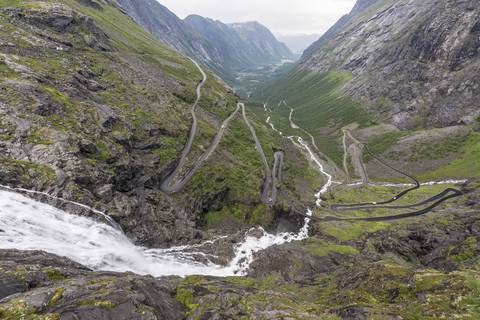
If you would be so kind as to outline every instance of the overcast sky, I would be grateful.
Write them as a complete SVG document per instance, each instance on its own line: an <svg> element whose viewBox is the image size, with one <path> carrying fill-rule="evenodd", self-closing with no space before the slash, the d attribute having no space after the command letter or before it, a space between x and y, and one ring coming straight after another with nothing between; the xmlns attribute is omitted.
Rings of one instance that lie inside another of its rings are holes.
<svg viewBox="0 0 480 320"><path fill-rule="evenodd" d="M349 13L357 0L157 0L163 5L173 12L182 19L191 14L196 14L226 23L236 22L257 21L266 26L273 32L285 35L323 33L330 27L343 15Z"/></svg>

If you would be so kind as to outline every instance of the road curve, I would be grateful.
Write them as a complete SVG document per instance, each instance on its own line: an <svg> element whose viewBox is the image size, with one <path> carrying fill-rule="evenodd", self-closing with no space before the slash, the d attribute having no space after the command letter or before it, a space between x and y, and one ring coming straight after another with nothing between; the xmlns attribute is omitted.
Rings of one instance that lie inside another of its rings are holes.
<svg viewBox="0 0 480 320"><path fill-rule="evenodd" d="M249 128L255 141L256 150L258 151L263 161L266 174L262 194L262 201L267 204L271 204L275 203L277 198L276 179L274 172L277 165L277 158L274 159L274 170L270 172L269 167L261 146L255 133L254 129L248 121L245 111L245 105L242 103L237 103L236 109L228 118L224 120L216 136L207 150L202 155L199 159L197 159L185 175L179 180L172 184L172 182L180 170L187 156L191 150L197 129L197 119L195 113L195 109L201 97L201 88L206 80L206 75L197 62L192 60L203 75L203 79L196 87L197 97L194 103L190 109L193 121L189 136L186 144L182 151L179 161L175 167L160 183L160 190L165 193L170 194L180 191L191 179L200 166L213 151L223 135L224 129L228 123L236 114L241 106L242 114L245 122ZM270 186L270 180L272 180L272 189ZM270 196L268 195L271 188Z"/></svg>
<svg viewBox="0 0 480 320"><path fill-rule="evenodd" d="M344 158L344 166L348 176L347 161L347 156L346 137L347 133L353 141L354 140L359 151L358 160L362 170L363 178L362 182L361 183L348 186L340 190L339 193L353 188L356 188L367 185L369 181L368 175L362 159L363 152L362 147L362 143L360 142L352 136L351 131L348 129L342 129L343 135ZM343 183L339 185L338 185L334 188L332 188L332 192L334 192L336 188L346 184L347 183ZM347 175L346 177L346 181L348 179Z"/></svg>
<svg viewBox="0 0 480 320"><path fill-rule="evenodd" d="M365 168L364 164L362 160L363 151L361 142L356 145L359 151L358 154L359 159L359 163L361 167L364 179L363 177L363 179L361 183L350 185L337 192L340 193L353 188L356 188L367 185L369 181L368 175ZM337 187L339 187L344 184L340 184L342 185L338 185ZM334 190L335 189L331 190L334 191Z"/></svg>
<svg viewBox="0 0 480 320"><path fill-rule="evenodd" d="M414 181L415 185L411 188L404 190L389 200L378 202L371 202L351 204L342 205L334 204L330 206L331 209L336 210L353 210L375 208L373 209L382 208L388 208L397 209L417 207L435 201L433 204L423 209L407 213L394 215L360 218L340 218L328 216L322 219L313 219L316 221L381 221L394 220L422 215L428 212L446 200L464 195L460 190L453 188L447 188L441 192L423 201L409 205L386 206L384 205L398 200L410 191L420 188L420 184L417 179L389 165L380 159L374 156L368 148L366 144L360 143L369 154L369 155L389 168L409 178Z"/></svg>
<svg viewBox="0 0 480 320"><path fill-rule="evenodd" d="M193 121L189 136L186 144L181 154L180 159L176 166L160 183L160 190L168 194L177 192L182 189L193 176L200 166L213 151L222 137L225 127L228 123L236 114L241 106L244 120L251 132L255 142L255 146L263 161L266 174L262 192L262 201L268 204L272 204L276 202L277 197L276 178L278 179L281 192L285 199L288 205L292 207L293 211L303 217L311 219L318 222L335 221L382 221L398 219L416 216L426 213L441 203L448 199L462 195L459 190L452 188L447 188L442 192L428 199L416 204L404 206L395 206L390 208L408 208L418 206L435 201L432 205L421 210L402 214L376 217L360 218L340 218L329 216L322 218L314 217L298 209L282 186L282 169L284 156L284 152L280 150L274 151L274 163L272 172L271 173L261 146L253 128L246 117L245 106L243 103L237 103L237 108L228 118L224 120L218 132L209 148L194 163L185 175L179 180L172 185L173 180L180 170L187 156L191 149L196 132L197 126L197 120L195 114L195 109L201 97L201 88L207 78L205 73L196 62L192 60L203 75L203 79L196 87L197 97L194 103L190 109ZM365 144L359 142L358 145L361 151L363 146L371 156L393 170L410 178L415 182L415 186L409 189L403 191L391 199L382 202L374 203L362 203L343 205L331 205L332 210L351 210L363 208L371 208L373 204L377 208L387 206L376 206L390 203L397 200L404 195L409 192L420 187L419 182L414 178L390 166L373 155ZM361 161L366 178L367 176L366 171ZM270 179L273 185L270 188ZM277 176L275 176L275 170L277 170ZM267 195L271 189L270 196Z"/></svg>
<svg viewBox="0 0 480 320"><path fill-rule="evenodd" d="M430 211L437 206L443 202L449 199L464 195L463 193L457 189L453 188L447 188L442 192L434 197L436 198L439 197L439 199L431 205L425 208L420 210L402 214L383 216L372 217L358 218L340 218L336 217L328 216L324 218L318 218L314 217L311 219L318 222L337 221L378 221L384 221L395 220L412 217L418 216L426 213ZM447 196L446 194L450 193L451 192L453 193Z"/></svg>
<svg viewBox="0 0 480 320"><path fill-rule="evenodd" d="M463 193L457 189L453 188L447 188L438 194L418 203L410 205L394 206L382 206L395 201L399 199L409 192L420 187L420 183L413 177L389 165L380 159L374 156L368 148L366 144L360 142L353 137L350 130L346 129L343 134L349 134L352 139L356 142L360 151L359 156L359 160L363 170L364 178L362 185L368 184L368 176L362 160L362 147L375 159L389 168L411 179L415 184L413 187L403 191L387 201L350 204L342 205L336 203L329 207L334 210L349 210L373 208L390 208L394 209L418 207L435 201L433 204L423 209L411 212L401 214L384 216L360 218L340 218L331 216L327 216L323 218L314 217L299 210L282 187L281 178L281 168L284 156L283 152L275 153L275 157L279 157L280 163L278 170L278 179L280 188L283 195L287 202L292 208L299 215L317 222L340 221L386 221L418 216L428 212L446 200L463 195ZM345 182L331 189L332 193L337 188L345 184ZM294 111L291 109L290 117ZM299 129L303 130L301 127L295 126ZM319 152L313 140L312 142ZM290 122L293 123L290 118ZM346 188L341 191L348 189Z"/></svg>
<svg viewBox="0 0 480 320"><path fill-rule="evenodd" d="M399 199L409 192L420 188L420 184L418 180L411 176L391 166L382 160L373 155L369 149L368 149L367 145L363 143L359 143L359 145L362 145L371 157L378 161L392 170L403 175L407 177L413 181L415 185L408 189L404 190L390 199L385 201L375 202L376 203L371 202L350 204L341 205L339 204L334 204L330 206L331 209L336 210L355 210L354 208L369 206L374 205L376 206L391 203Z"/></svg>
<svg viewBox="0 0 480 320"><path fill-rule="evenodd" d="M225 127L233 116L236 114L239 109L239 103L236 109L228 118L224 120L215 138L210 146L199 159L197 159L187 173L178 181L171 186L172 181L178 173L191 149L196 132L197 126L197 119L195 113L195 109L201 96L201 86L206 82L206 75L197 62L192 60L203 75L203 79L201 83L199 83L196 89L197 94L197 98L190 110L193 120L190 132L186 145L182 151L180 159L176 166L160 183L160 190L165 193L169 194L177 192L183 188L204 161L212 152L217 145L224 131Z"/></svg>
<svg viewBox="0 0 480 320"><path fill-rule="evenodd" d="M249 128L255 141L255 146L257 151L260 155L264 165L265 173L266 171L264 184L262 192L262 201L268 204L272 204L276 202L277 194L275 177L274 170L270 173L269 167L261 146L259 142L254 129L249 122L246 116L244 103L239 103L242 108L242 114L245 122ZM272 187L271 196L268 198L268 194L270 187L270 174L272 181ZM276 164L276 159L273 167L275 168Z"/></svg>

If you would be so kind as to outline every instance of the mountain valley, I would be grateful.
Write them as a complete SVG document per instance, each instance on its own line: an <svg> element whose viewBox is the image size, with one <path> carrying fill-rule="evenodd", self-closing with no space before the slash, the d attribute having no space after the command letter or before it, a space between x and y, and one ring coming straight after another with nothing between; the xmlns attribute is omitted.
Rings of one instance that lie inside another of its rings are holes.
<svg viewBox="0 0 480 320"><path fill-rule="evenodd" d="M0 0L0 319L435 319L444 318L477 319L480 312L480 219L480 89L480 10L475 0L358 0L353 10L308 48L296 64L294 54L258 22L228 24L194 15L182 20L156 1L132 0Z"/></svg>
<svg viewBox="0 0 480 320"><path fill-rule="evenodd" d="M240 94L247 94L260 82L273 79L270 74L285 64L292 64L297 58L285 44L279 42L266 27L257 22L249 22L229 24L196 15L191 15L182 20L159 3L143 0L119 0L119 3L134 20L164 43L184 54L199 61L217 74ZM248 75L251 79L245 79Z"/></svg>

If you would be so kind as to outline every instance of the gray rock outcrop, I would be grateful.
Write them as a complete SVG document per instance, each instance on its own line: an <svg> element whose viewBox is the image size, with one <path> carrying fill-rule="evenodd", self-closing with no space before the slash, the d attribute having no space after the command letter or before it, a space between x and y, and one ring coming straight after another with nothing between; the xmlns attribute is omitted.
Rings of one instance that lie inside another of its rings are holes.
<svg viewBox="0 0 480 320"><path fill-rule="evenodd" d="M328 71L332 67L341 72L348 72L354 76L338 92L361 102L365 111L402 129L411 129L420 123L425 127L441 127L460 124L472 125L480 112L479 84L480 34L480 10L475 0L450 1L428 0L390 1L359 1L349 15L341 19L338 24L316 43L317 48L310 48L298 67L322 73Z"/></svg>

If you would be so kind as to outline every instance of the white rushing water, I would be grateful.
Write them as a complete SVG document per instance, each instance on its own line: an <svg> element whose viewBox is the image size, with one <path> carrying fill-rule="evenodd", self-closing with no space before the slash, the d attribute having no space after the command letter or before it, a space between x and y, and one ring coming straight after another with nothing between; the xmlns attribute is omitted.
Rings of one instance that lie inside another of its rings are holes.
<svg viewBox="0 0 480 320"><path fill-rule="evenodd" d="M87 217L73 215L49 205L38 202L15 192L0 190L0 249L43 250L61 256L65 256L94 270L129 271L141 274L150 274L155 276L168 275L176 275L183 276L193 274L197 274L221 276L244 275L252 262L254 253L272 246L306 238L308 234L308 218L299 233L291 233L269 234L262 229L263 236L259 237L247 236L244 242L235 249L236 254L234 259L225 267L211 263L202 264L192 259L196 255L202 255L208 260L208 256L200 251L202 245L173 247L166 249L149 249L134 245L119 228L99 222Z"/></svg>
<svg viewBox="0 0 480 320"><path fill-rule="evenodd" d="M45 192L43 192L21 188L13 188L8 186L0 185L2 188L13 191L18 191L33 194L37 194L45 196L54 199L62 201L64 203L69 203L79 207L87 209L103 217L111 225L117 229L120 229L120 226L109 216L103 212L94 208L88 206L81 203L76 202L57 197L49 194Z"/></svg>
<svg viewBox="0 0 480 320"><path fill-rule="evenodd" d="M270 120L270 116L265 120L271 127L275 131L284 138L289 139L296 147L300 149L305 150L309 153L311 159L317 166L317 170L323 175L327 178L325 183L319 191L315 194L316 200L316 205L320 206L322 201L320 196L324 193L328 191L328 188L333 184L332 176L324 170L324 168L320 161L315 154L308 145L301 137L295 136L291 136L285 137L281 131L277 130L273 124ZM291 123L292 127L299 129L302 129L297 126L292 122ZM296 138L298 142L295 141Z"/></svg>
<svg viewBox="0 0 480 320"><path fill-rule="evenodd" d="M184 276L194 274L222 276L245 275L254 258L254 253L269 247L307 238L310 219L305 218L305 223L298 233L289 232L270 234L260 227L261 236L249 236L251 230L245 234L245 240L235 248L235 256L226 267L209 262L201 263L194 258L201 255L203 261L210 261L211 256L201 251L202 245L172 247L167 249L149 249L134 245L115 222L105 213L82 204L66 200L41 192L1 186L11 191L0 190L0 249L41 250L69 258L94 270L129 271L141 274L150 274L155 276L170 275ZM16 191L39 194L86 208L102 216L109 221L110 225L85 217L73 215L49 205L38 202L15 192ZM297 147L308 151L312 159L318 166L320 172L328 177L327 182L317 194L317 205L321 205L320 195L326 191L332 182L331 176L323 170L323 167L309 147L300 137L295 137L299 142L294 141L294 137L285 137L292 141ZM272 128L281 134L267 119ZM203 244L211 244L213 241L207 241ZM312 215L309 210L306 215Z"/></svg>
<svg viewBox="0 0 480 320"><path fill-rule="evenodd" d="M332 184L332 176L323 170L325 169L316 156L309 147L307 143L305 143L301 137L297 137L298 141L303 148L309 153L311 158L315 163L318 167L318 169L323 175L327 177L327 182L323 185L322 189L318 191L315 195L317 198L316 203L317 207L321 205L321 195L326 192L328 191L328 189ZM293 144L297 145L295 142ZM291 138L293 137L288 137Z"/></svg>

